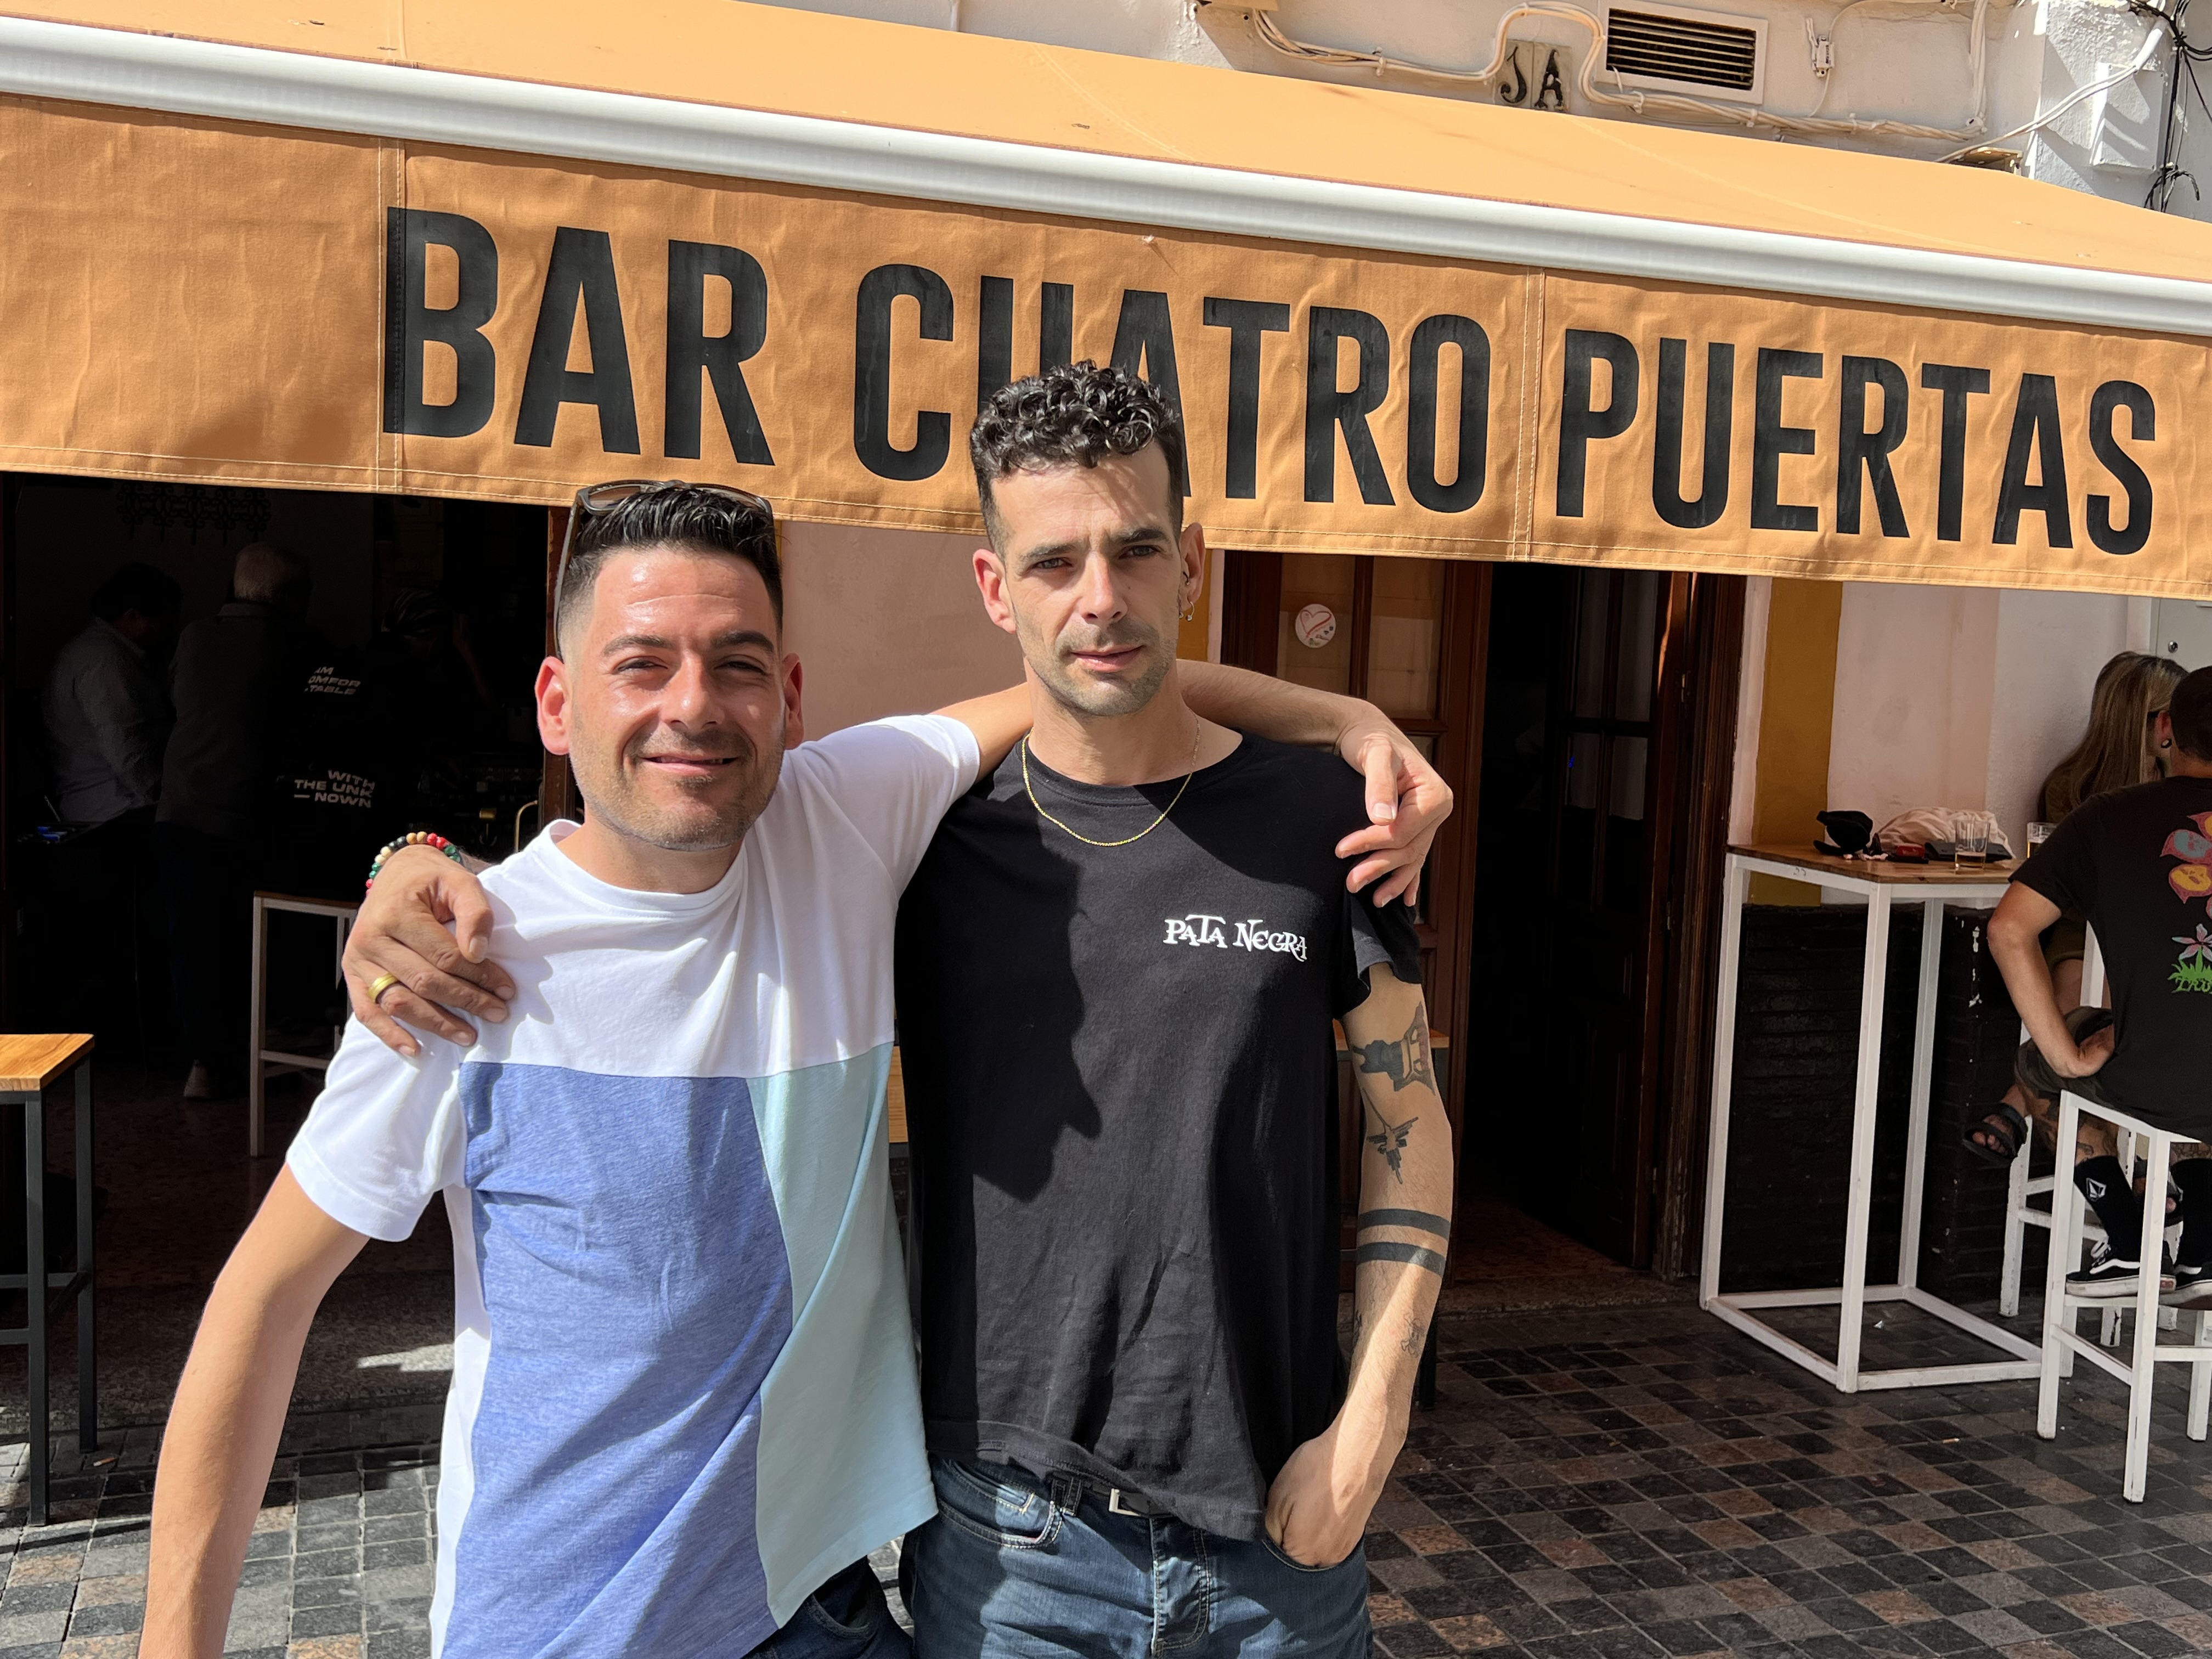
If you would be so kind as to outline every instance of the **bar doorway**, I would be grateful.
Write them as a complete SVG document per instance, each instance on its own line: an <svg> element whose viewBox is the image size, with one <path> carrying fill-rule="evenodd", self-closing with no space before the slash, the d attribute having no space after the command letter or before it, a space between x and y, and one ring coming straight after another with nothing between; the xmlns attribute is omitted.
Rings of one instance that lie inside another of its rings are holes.
<svg viewBox="0 0 2212 1659"><path fill-rule="evenodd" d="M1460 810L1432 853L1419 917L1432 1023L1449 1039L1447 1091L1461 1155L1461 1221L1455 1230L1453 1282L1612 1284L1624 1267L1680 1276L1694 1248L1710 968L1733 749L1743 588L1742 579L1547 566L1231 550L1224 557L1222 660L1376 702L1422 744L1455 790Z"/></svg>

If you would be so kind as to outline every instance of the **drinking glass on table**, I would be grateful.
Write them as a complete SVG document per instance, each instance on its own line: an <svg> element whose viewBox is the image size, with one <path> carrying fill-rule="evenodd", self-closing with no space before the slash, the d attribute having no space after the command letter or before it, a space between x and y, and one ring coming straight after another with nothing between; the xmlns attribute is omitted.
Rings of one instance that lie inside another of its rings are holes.
<svg viewBox="0 0 2212 1659"><path fill-rule="evenodd" d="M1953 833L1954 853L1954 868L1964 869L1986 866L1990 842L1994 824L1990 814L1966 810L1953 815Z"/></svg>

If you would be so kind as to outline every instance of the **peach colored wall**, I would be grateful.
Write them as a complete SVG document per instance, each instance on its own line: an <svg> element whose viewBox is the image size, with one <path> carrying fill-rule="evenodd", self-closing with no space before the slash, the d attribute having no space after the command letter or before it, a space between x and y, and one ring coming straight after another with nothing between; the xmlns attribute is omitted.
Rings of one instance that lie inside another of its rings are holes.
<svg viewBox="0 0 2212 1659"><path fill-rule="evenodd" d="M1022 671L1018 647L987 619L969 569L975 538L939 533L787 522L782 529L787 643L804 665L803 708L810 737L890 714L923 711L1016 683Z"/></svg>

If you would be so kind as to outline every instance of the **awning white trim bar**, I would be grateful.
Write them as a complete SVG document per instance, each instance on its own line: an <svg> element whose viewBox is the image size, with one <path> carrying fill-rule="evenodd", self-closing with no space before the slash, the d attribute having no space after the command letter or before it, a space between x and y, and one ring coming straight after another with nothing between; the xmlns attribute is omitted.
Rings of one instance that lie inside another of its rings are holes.
<svg viewBox="0 0 2212 1659"><path fill-rule="evenodd" d="M2212 283L1255 173L489 78L17 18L0 18L0 92L330 131L1247 236L2166 332L2212 336Z"/></svg>

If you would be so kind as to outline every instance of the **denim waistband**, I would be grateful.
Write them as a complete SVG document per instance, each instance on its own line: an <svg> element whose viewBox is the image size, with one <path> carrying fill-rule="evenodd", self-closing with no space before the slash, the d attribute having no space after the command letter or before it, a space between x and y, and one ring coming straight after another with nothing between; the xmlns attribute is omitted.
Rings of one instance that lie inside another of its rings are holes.
<svg viewBox="0 0 2212 1659"><path fill-rule="evenodd" d="M1133 1489L1116 1487L1087 1475L1061 1470L1047 1477L1053 1501L1063 1509L1072 1510L1077 1507L1082 1496L1087 1493L1104 1504L1110 1512L1140 1518L1174 1518L1170 1511Z"/></svg>

